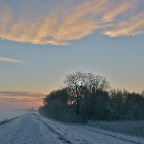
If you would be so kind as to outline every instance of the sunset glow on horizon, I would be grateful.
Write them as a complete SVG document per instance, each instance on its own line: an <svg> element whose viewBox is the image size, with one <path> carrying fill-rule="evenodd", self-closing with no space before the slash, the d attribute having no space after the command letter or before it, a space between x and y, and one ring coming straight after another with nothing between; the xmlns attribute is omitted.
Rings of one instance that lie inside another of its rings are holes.
<svg viewBox="0 0 144 144"><path fill-rule="evenodd" d="M131 92L135 91L141 93L144 89L144 25L144 1L142 0L90 0L42 0L44 1L38 0L0 0L0 108L32 108L37 108L43 105L43 98L53 90L57 89L64 86L63 82L67 74L80 70L81 71L91 72L105 77L109 81L112 88L126 89Z"/></svg>

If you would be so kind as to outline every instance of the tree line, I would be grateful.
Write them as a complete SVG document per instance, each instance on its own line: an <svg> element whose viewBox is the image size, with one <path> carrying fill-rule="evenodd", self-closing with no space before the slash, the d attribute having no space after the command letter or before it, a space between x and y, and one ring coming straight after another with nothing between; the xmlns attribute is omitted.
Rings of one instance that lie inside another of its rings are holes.
<svg viewBox="0 0 144 144"><path fill-rule="evenodd" d="M65 87L57 90L54 90L43 99L44 104L39 110L40 113L51 118L64 121L77 122L86 122L89 120L139 120L144 119L144 90L141 94L133 92L131 93L126 90L121 90L111 89L108 81L102 76L93 74L94 73L87 73L78 71L71 74L67 75L65 81L64 79Z"/></svg>

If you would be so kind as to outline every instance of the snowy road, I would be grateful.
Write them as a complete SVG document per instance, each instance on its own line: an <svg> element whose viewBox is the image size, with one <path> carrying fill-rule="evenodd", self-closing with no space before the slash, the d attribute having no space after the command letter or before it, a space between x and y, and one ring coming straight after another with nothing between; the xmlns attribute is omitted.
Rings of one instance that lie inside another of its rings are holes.
<svg viewBox="0 0 144 144"><path fill-rule="evenodd" d="M26 114L28 115L21 116L21 117L14 120L5 124L0 126L0 144L65 144L59 138L59 136L50 131L44 124L37 119L37 117L31 114Z"/></svg>
<svg viewBox="0 0 144 144"><path fill-rule="evenodd" d="M26 114L22 116L9 122L2 125L0 125L0 144L69 144L119 144L135 144L138 142L132 142L125 140L128 139L134 139L133 137L123 136L127 139L121 139L107 135L103 134L106 132L104 130L95 128L94 127L84 126L72 124L66 124L48 119L46 118L40 117L40 121L35 115L31 114ZM136 139L136 141L138 141L142 144L144 143L143 139L142 141Z"/></svg>

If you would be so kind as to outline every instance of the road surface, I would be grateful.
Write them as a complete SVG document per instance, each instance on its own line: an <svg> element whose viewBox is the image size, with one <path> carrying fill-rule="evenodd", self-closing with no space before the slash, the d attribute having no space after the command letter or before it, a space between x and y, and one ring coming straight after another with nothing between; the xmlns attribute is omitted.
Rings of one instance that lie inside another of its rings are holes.
<svg viewBox="0 0 144 144"><path fill-rule="evenodd" d="M0 126L0 144L64 144L64 142L60 140L58 135L52 132L40 121L39 121L37 117L31 114L26 114L28 115L21 116L21 117L7 123L4 123L6 124Z"/></svg>

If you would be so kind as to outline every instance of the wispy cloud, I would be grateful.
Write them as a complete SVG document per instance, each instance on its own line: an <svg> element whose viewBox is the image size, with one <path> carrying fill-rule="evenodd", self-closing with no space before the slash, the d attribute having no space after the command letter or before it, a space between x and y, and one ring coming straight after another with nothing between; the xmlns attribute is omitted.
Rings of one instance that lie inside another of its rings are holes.
<svg viewBox="0 0 144 144"><path fill-rule="evenodd" d="M81 1L82 0L71 0L67 1L63 0L60 0L59 5L58 5L50 0L42 2L30 0L27 5L23 3L19 3L18 7L22 10L14 9L14 5L7 3L6 2L4 7L0 6L0 24L1 22L0 31L0 38L3 39L8 40L25 43L40 44L64 45L69 43L69 41L73 40L77 40L86 37L94 32L98 29L100 29L104 35L112 37L124 36L142 34L144 33L143 12L140 8L140 4L144 6L144 2L141 0L128 0L124 1L114 0L88 0L90 1L85 0ZM39 8L34 9L38 4Z"/></svg>
<svg viewBox="0 0 144 144"><path fill-rule="evenodd" d="M40 100L46 95L42 93L32 92L17 91L0 91L0 99L5 99L3 98L9 99L13 100L12 99L15 101L16 100L24 100L29 101L38 100L42 101Z"/></svg>
<svg viewBox="0 0 144 144"><path fill-rule="evenodd" d="M6 57L0 57L0 62L6 62L15 63L19 63L24 64L24 62L19 60Z"/></svg>
<svg viewBox="0 0 144 144"><path fill-rule="evenodd" d="M125 17L125 13L135 8L137 4L136 0L127 0L125 1L121 1L117 4L109 7L109 9L108 7L105 14L104 12L103 20L109 22L113 21L113 19L114 21L116 17L120 15L124 15Z"/></svg>
<svg viewBox="0 0 144 144"><path fill-rule="evenodd" d="M41 93L34 92L18 91L0 91L0 105L3 107L7 106L5 107L10 108L19 108L26 107L24 108L37 107L37 108L40 107L42 104L42 100L45 96L45 94Z"/></svg>
<svg viewBox="0 0 144 144"><path fill-rule="evenodd" d="M109 36L112 37L128 36L132 35L131 36L142 34L144 34L144 13L139 13L141 14L138 14L128 20L118 22L115 26L115 24L111 25L113 26L108 29L110 30L106 30L104 33L104 34Z"/></svg>
<svg viewBox="0 0 144 144"><path fill-rule="evenodd" d="M44 96L44 94L35 92L31 92L19 91L0 91L0 95L3 96L1 95L6 96L4 95L11 96L28 96L37 97Z"/></svg>

